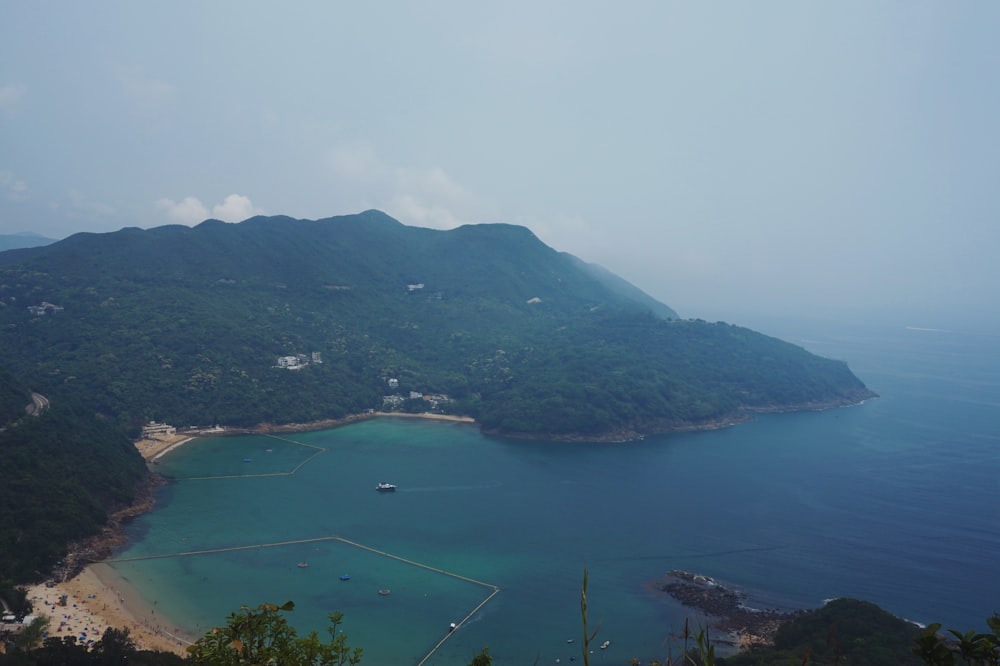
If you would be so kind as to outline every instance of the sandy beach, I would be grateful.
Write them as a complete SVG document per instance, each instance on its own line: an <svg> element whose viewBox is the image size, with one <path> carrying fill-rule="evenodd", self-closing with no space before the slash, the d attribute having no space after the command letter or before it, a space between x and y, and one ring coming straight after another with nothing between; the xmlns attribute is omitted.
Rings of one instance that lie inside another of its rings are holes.
<svg viewBox="0 0 1000 666"><path fill-rule="evenodd" d="M188 641L173 635L173 627L162 627L152 619L153 613L143 613L142 604L135 595L125 596L130 592L106 565L89 565L78 575L69 581L31 586L27 590L36 616L47 616L50 620L48 637L76 636L78 642L89 645L99 640L107 628L129 629L131 635L141 649L168 651L185 656ZM65 607L59 602L65 597ZM141 622L136 616L144 617Z"/></svg>
<svg viewBox="0 0 1000 666"><path fill-rule="evenodd" d="M135 442L136 448L147 462L149 462L156 459L177 447L187 443L196 438L188 434L178 434L176 435L159 437L154 439L142 439Z"/></svg>
<svg viewBox="0 0 1000 666"><path fill-rule="evenodd" d="M99 640L107 628L129 629L131 635L141 649L168 651L183 655L190 640L176 635L173 627L164 627L157 623L152 609L107 565L91 564L69 580L49 582L28 587L28 594L33 606L33 615L46 616L50 619L48 635L54 637L75 636L78 642L89 645ZM148 463L173 449L195 439L189 435L181 434L135 441L136 448Z"/></svg>

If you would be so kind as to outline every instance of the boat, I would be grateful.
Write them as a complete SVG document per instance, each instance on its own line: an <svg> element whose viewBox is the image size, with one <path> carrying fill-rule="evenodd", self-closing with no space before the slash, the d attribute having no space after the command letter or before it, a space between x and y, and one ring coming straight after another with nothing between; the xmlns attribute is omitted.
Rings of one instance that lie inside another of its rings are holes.
<svg viewBox="0 0 1000 666"><path fill-rule="evenodd" d="M600 645L600 649L607 649L610 644L610 640L606 640Z"/></svg>
<svg viewBox="0 0 1000 666"><path fill-rule="evenodd" d="M248 463L252 461L252 459L248 457L244 458L243 457L243 462L246 463Z"/></svg>
<svg viewBox="0 0 1000 666"><path fill-rule="evenodd" d="M309 566L308 563L309 562L301 561L297 563L297 566L300 568L305 568Z"/></svg>
<svg viewBox="0 0 1000 666"><path fill-rule="evenodd" d="M339 577L339 579L342 581L346 581L350 579L350 577L348 574L344 574Z"/></svg>
<svg viewBox="0 0 1000 666"><path fill-rule="evenodd" d="M395 484L388 483L384 482L379 482L376 487L376 490L380 492L394 492L397 488Z"/></svg>
<svg viewBox="0 0 1000 666"><path fill-rule="evenodd" d="M391 591L387 588L383 588L378 591L379 595L383 596L387 596L389 595Z"/></svg>

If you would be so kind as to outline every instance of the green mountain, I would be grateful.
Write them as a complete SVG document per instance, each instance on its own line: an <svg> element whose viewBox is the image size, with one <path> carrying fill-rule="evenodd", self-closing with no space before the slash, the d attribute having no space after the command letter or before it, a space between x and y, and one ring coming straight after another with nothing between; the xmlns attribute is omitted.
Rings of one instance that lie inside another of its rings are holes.
<svg viewBox="0 0 1000 666"><path fill-rule="evenodd" d="M788 343L728 324L678 320L674 312L618 277L544 245L526 228L504 224L470 225L447 231L408 227L376 210L317 221L259 216L234 225L210 219L196 227L130 228L107 234L81 233L48 246L0 253L0 362L52 400L72 394L134 433L150 418L180 425L287 423L333 418L389 405L409 411L437 410L473 415L487 431L555 438L622 439L642 433L713 425L738 420L755 410L807 409L852 403L873 395L842 362L822 359ZM309 362L281 361L297 369L278 367L280 358L298 355Z"/></svg>
<svg viewBox="0 0 1000 666"><path fill-rule="evenodd" d="M0 428L26 415L26 407L32 402L31 392L4 368L0 366Z"/></svg>
<svg viewBox="0 0 1000 666"><path fill-rule="evenodd" d="M37 580L67 553L68 543L96 535L112 513L130 506L147 474L144 462L132 443L115 423L98 416L72 399L61 398L58 403L34 415L28 415L24 407L32 401L30 391L10 373L0 367L0 419L0 452L4 471L0 485L0 589L8 579L20 582Z"/></svg>

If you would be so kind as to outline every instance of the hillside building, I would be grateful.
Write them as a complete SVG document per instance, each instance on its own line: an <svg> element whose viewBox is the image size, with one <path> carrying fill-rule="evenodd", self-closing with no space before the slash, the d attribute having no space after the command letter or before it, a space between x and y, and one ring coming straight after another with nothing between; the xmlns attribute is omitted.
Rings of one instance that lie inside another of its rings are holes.
<svg viewBox="0 0 1000 666"><path fill-rule="evenodd" d="M153 439L164 436L172 436L176 434L176 428L165 423L156 423L155 421L151 421L146 425L142 427L142 437L145 439Z"/></svg>

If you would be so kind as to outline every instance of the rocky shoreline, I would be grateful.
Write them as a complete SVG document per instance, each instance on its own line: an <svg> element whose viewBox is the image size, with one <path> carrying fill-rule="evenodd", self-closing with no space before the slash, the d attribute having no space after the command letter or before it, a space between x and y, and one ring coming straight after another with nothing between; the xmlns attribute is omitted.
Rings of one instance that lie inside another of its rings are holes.
<svg viewBox="0 0 1000 666"><path fill-rule="evenodd" d="M742 650L757 645L772 645L774 635L781 624L798 615L801 611L750 608L746 604L747 597L745 593L727 588L710 577L674 569L651 583L654 588L669 595L683 605L697 610L709 617L709 626L718 631L732 635Z"/></svg>
<svg viewBox="0 0 1000 666"><path fill-rule="evenodd" d="M54 581L64 582L77 576L87 565L107 559L113 555L115 551L127 542L124 530L125 522L154 509L154 490L168 481L156 473L148 473L136 488L134 501L129 505L111 513L101 531L97 534L73 543L68 546L67 554L53 569L50 576Z"/></svg>

